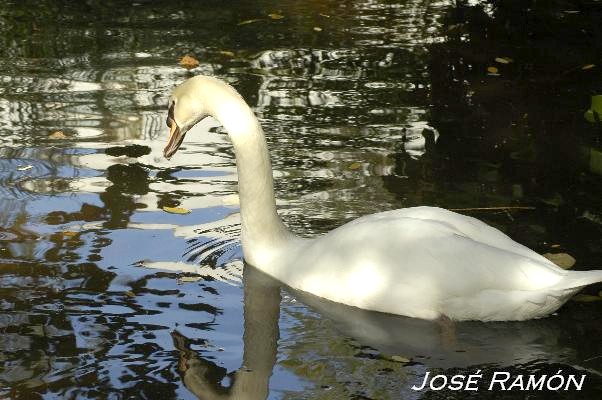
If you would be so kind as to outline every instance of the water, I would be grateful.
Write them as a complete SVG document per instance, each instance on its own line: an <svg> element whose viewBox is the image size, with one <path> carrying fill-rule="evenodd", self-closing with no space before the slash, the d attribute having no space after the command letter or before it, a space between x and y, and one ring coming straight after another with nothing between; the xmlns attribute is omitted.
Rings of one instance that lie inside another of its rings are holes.
<svg viewBox="0 0 602 400"><path fill-rule="evenodd" d="M211 74L231 82L253 106L266 131L274 165L279 209L288 226L302 236L314 236L367 213L415 205L432 205L455 209L523 205L534 209L507 211L462 211L494 225L539 253L567 251L577 259L577 270L602 265L602 202L600 130L583 119L590 95L602 91L596 68L582 70L582 65L602 65L596 3L571 8L565 3L525 10L521 2L497 9L488 4L457 7L449 1L363 1L341 2L216 2L169 1L5 2L0 8L0 245L0 398L212 398L217 395L247 398L441 398L447 396L500 396L496 392L412 392L427 371L470 374L481 368L486 377L499 369L517 374L587 374L584 392L591 397L602 388L600 302L567 304L555 317L526 323L458 324L453 331L432 323L351 310L288 291L241 263L235 163L227 137L214 121L206 121L189 133L182 149L171 161L164 160L166 102L172 87L193 74ZM189 72L177 63L186 53L198 58L201 66ZM188 215L166 214L163 206L190 208ZM495 63L494 57L512 57L512 64ZM499 68L499 76L486 75L489 65ZM59 129L66 138L48 137ZM408 363L392 360L392 355L409 359ZM594 295L602 286L587 288Z"/></svg>

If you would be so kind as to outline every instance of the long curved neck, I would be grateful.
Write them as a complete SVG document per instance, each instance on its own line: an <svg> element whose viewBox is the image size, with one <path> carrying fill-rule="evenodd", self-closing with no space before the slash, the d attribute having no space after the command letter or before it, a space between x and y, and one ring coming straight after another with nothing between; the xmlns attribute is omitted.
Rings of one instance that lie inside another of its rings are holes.
<svg viewBox="0 0 602 400"><path fill-rule="evenodd" d="M242 227L242 241L245 258L252 264L260 264L273 248L281 246L293 236L284 225L277 213L273 185L272 169L266 141L259 122L250 108L238 93L230 87L225 85L220 85L223 92L218 95L212 93L214 108L208 107L212 114L224 127L229 135L234 147L238 176L238 186Z"/></svg>

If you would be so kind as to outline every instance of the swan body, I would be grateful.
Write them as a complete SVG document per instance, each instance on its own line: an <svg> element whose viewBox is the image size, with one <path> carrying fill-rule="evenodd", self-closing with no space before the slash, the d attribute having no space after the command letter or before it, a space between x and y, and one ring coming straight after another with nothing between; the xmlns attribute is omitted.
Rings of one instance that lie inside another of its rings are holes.
<svg viewBox="0 0 602 400"><path fill-rule="evenodd" d="M555 311L584 286L602 281L602 271L565 271L537 253L514 241L498 230L476 219L436 207L417 207L383 212L361 217L317 238L309 239L297 237L286 228L276 213L271 165L264 135L258 120L242 98L231 86L215 78L196 76L177 86L170 99L167 122L171 133L163 154L169 158L177 151L187 131L206 116L213 116L223 125L230 137L236 154L242 226L241 236L244 257L247 262L291 287L336 302L364 309L432 320L443 316L455 320L479 320L486 321L523 320L543 317Z"/></svg>

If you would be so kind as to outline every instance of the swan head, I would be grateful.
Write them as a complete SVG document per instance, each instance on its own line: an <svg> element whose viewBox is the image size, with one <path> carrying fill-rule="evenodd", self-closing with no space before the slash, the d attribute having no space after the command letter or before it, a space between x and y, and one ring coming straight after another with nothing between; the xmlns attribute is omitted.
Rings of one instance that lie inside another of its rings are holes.
<svg viewBox="0 0 602 400"><path fill-rule="evenodd" d="M168 107L168 115L166 121L167 125L170 129L168 141L163 152L165 157L169 158L175 154L181 145L187 132L195 125L206 117L210 115L203 101L203 90L202 86L207 77L197 76L187 80L175 88L169 100Z"/></svg>

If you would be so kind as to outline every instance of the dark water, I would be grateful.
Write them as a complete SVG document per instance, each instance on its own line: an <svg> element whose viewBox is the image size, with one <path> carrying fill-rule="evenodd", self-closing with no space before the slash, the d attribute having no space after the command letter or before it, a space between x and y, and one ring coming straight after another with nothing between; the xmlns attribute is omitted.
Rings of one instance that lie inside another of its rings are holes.
<svg viewBox="0 0 602 400"><path fill-rule="evenodd" d="M523 323L459 324L452 328L426 322L351 310L290 293L248 266L242 274L233 152L224 133L210 120L188 135L184 148L169 162L160 157L167 133L164 124L168 94L175 85L193 74L212 74L234 83L262 120L272 153L279 209L291 229L304 236L319 234L363 214L413 205L430 205L456 209L521 205L531 209L504 211L462 211L494 225L537 252L568 252L577 259L576 270L602 266L602 129L583 120L592 94L602 94L602 37L599 1L539 2L365 1L246 2L194 1L3 1L0 15L0 398L28 399L37 398L274 398L375 399L472 397L523 398L524 392L448 392L415 392L410 389L429 371L445 374L506 371L516 374L587 374L583 392L558 392L551 396L596 398L602 389L602 302L570 302L551 318ZM201 66L189 72L177 63L186 53L197 58ZM164 205L192 209L188 215L166 214ZM64 133L62 140L49 137L56 129ZM602 286L589 287L585 293L596 295ZM510 57L510 64L495 62L496 57Z"/></svg>

